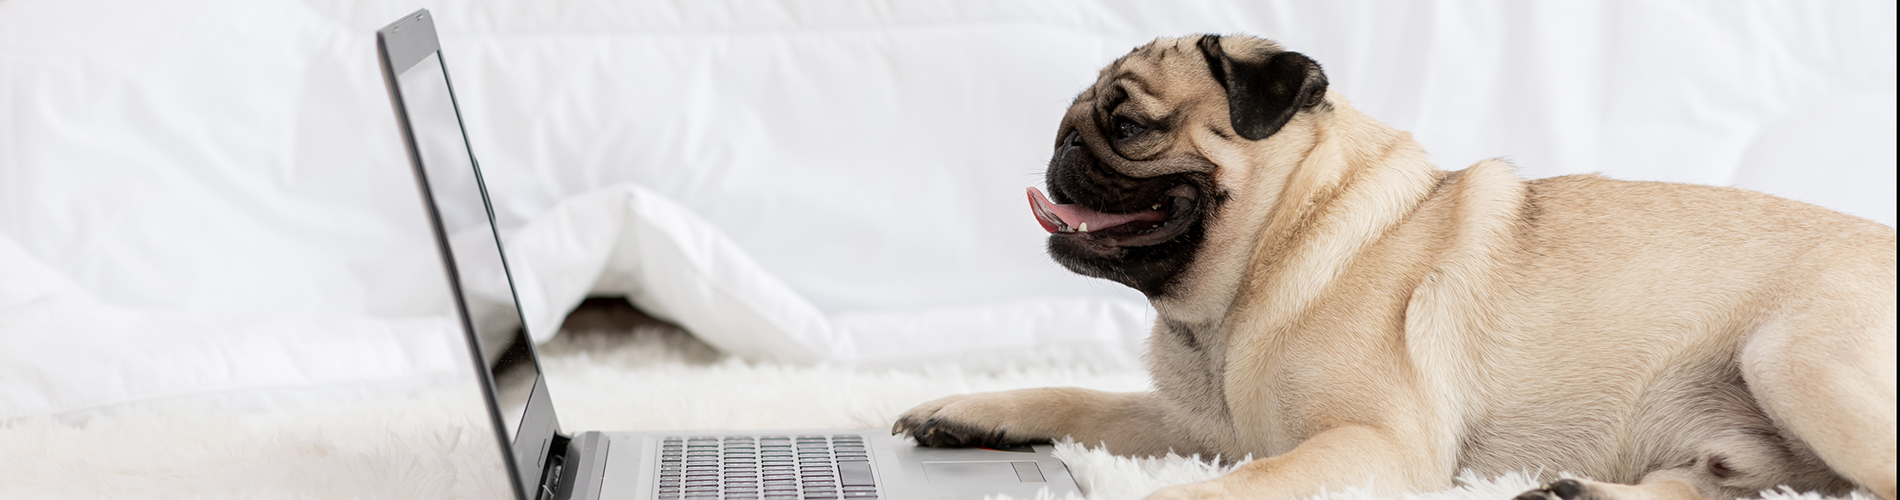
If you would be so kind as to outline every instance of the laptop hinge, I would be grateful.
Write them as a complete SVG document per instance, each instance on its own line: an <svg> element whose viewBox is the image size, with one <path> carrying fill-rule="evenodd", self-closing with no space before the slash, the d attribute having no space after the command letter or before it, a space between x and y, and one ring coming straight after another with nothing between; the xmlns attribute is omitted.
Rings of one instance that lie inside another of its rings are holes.
<svg viewBox="0 0 1900 500"><path fill-rule="evenodd" d="M542 474L536 496L536 500L556 500L560 498L557 494L563 491L563 481L567 476L566 472L568 456L568 446L571 441L569 437L557 432L550 440L541 469Z"/></svg>
<svg viewBox="0 0 1900 500"><path fill-rule="evenodd" d="M546 471L539 494L540 498L559 500L598 500L600 494L610 440L603 433L588 431L570 437L557 435L556 449L549 452L551 457L544 467Z"/></svg>

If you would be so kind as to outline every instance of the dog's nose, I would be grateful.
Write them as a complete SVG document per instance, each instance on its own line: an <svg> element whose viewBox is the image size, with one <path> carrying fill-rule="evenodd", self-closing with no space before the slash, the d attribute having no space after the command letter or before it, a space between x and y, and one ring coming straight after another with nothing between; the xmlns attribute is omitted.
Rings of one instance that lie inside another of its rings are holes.
<svg viewBox="0 0 1900 500"><path fill-rule="evenodd" d="M1074 131L1070 131L1063 139L1057 150L1057 158L1066 158L1074 148L1082 146L1081 140L1078 132Z"/></svg>

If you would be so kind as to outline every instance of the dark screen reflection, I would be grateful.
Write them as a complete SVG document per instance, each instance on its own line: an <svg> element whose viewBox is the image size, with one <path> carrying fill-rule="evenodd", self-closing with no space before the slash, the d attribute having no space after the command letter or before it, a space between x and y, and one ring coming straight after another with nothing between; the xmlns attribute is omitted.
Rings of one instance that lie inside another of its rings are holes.
<svg viewBox="0 0 1900 500"><path fill-rule="evenodd" d="M516 439L531 393L539 375L503 263L501 252L475 165L470 154L439 56L433 53L398 76L397 83L420 153L430 195L440 214L468 314L476 333L478 347L494 381L496 398L503 414L503 426L510 442Z"/></svg>

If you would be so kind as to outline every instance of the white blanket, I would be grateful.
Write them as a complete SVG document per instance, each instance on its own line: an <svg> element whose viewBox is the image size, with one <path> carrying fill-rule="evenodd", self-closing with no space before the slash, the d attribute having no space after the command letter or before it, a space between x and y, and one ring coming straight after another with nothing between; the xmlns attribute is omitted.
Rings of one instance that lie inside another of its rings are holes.
<svg viewBox="0 0 1900 500"><path fill-rule="evenodd" d="M512 234L506 253L516 260L517 285L530 331L552 336L568 309L589 294L620 295L661 319L676 323L722 351L751 359L811 363L825 361L864 366L911 366L922 363L946 363L980 369L1058 356L1123 368L1136 366L1141 338L1153 321L1152 313L1136 301L1084 297L1032 299L977 307L921 309L898 312L852 312L829 317L774 276L767 273L718 230L679 205L637 185L623 185L571 198ZM506 307L505 297L485 302Z"/></svg>

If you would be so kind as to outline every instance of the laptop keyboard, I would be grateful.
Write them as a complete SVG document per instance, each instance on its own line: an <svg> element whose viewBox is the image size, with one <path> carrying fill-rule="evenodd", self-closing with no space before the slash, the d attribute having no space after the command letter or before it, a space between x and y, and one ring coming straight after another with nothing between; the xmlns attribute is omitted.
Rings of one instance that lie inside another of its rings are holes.
<svg viewBox="0 0 1900 500"><path fill-rule="evenodd" d="M868 449L860 435L815 436L781 436L677 436L664 438L661 443L657 498L664 500L687 499L777 500L808 499L877 499L880 495L871 468Z"/></svg>

